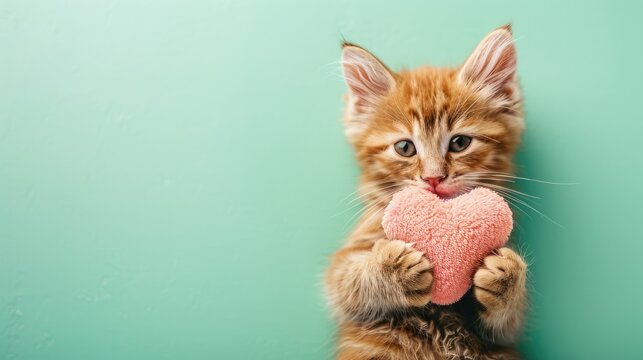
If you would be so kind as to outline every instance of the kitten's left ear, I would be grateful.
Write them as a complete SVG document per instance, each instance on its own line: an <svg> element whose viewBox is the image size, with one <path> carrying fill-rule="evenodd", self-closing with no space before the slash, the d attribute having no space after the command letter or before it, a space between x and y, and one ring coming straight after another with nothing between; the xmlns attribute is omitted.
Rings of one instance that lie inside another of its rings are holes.
<svg viewBox="0 0 643 360"><path fill-rule="evenodd" d="M348 102L346 110L345 129L347 137L351 140L365 129L370 119L370 116L381 102L395 87L395 79L393 73L376 57L361 47L352 44L344 43L342 50L342 67L344 78L349 89L348 96Z"/></svg>
<svg viewBox="0 0 643 360"><path fill-rule="evenodd" d="M517 68L516 53L511 32L511 27L508 25L497 29L488 34L480 43L461 68L458 74L458 80L462 83L473 87L485 96L496 97L503 97L511 99L517 95L518 87L516 73Z"/></svg>

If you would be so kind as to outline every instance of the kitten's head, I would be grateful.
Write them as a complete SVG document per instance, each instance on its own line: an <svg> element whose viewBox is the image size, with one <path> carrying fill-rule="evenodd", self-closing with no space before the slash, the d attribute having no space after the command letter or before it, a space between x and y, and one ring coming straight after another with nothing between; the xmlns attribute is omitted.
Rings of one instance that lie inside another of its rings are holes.
<svg viewBox="0 0 643 360"><path fill-rule="evenodd" d="M370 199L385 202L393 192L406 185L418 185L443 197L453 197L473 187L485 184L493 185L504 174L511 172L513 155L518 144L523 125L522 104L516 73L516 54L509 26L492 31L486 36L462 66L455 68L433 68L429 67L393 72L374 56L361 47L349 43L343 45L342 62L344 77L348 86L348 102L345 115L345 131L350 143L354 146L363 174L362 190Z"/></svg>

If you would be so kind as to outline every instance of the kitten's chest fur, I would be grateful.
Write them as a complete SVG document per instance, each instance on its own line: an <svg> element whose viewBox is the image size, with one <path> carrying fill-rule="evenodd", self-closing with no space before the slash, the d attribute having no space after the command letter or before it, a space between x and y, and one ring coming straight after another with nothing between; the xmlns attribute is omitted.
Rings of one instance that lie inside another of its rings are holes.
<svg viewBox="0 0 643 360"><path fill-rule="evenodd" d="M444 306L429 304L424 307L401 312L395 312L376 322L359 324L355 323L342 324L340 331L343 339L358 337L380 344L385 343L391 350L392 359L520 359L519 354L512 349L503 347L486 340L479 334L476 328L476 309L477 305L471 291L455 304Z"/></svg>

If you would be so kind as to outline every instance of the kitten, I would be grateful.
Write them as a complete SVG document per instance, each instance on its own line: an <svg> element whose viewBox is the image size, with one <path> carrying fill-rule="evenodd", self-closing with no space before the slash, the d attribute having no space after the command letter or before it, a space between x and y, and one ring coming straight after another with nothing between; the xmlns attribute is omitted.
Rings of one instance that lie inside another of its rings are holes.
<svg viewBox="0 0 643 360"><path fill-rule="evenodd" d="M476 186L483 186L502 191L501 185L512 172L512 160L523 128L522 101L516 74L516 54L510 27L506 26L489 32L462 66L455 68L422 68L394 72L363 48L346 42L343 46L342 57L343 73L349 89L345 117L345 134L354 148L361 170L360 195L366 204L366 210L343 248L336 252L326 273L326 288L330 304L339 322L338 359L517 359L520 355L508 346L520 333L526 301L526 264L518 254L509 248L503 248L488 256L475 274L473 289L457 303L447 306L438 306L431 303L432 272L430 262L418 252L399 240L387 239L381 227L382 212L394 192L408 185L420 186L445 198L455 196Z"/></svg>

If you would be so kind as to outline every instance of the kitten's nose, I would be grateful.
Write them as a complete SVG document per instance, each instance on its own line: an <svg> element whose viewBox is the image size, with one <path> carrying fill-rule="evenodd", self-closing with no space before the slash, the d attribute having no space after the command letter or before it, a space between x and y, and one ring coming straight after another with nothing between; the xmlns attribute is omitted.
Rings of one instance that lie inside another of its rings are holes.
<svg viewBox="0 0 643 360"><path fill-rule="evenodd" d="M438 177L422 177L422 180L430 185L435 189L439 183L443 181L446 177L447 176L440 176Z"/></svg>

